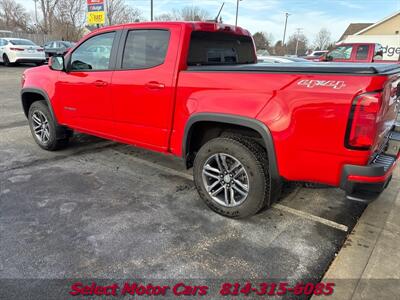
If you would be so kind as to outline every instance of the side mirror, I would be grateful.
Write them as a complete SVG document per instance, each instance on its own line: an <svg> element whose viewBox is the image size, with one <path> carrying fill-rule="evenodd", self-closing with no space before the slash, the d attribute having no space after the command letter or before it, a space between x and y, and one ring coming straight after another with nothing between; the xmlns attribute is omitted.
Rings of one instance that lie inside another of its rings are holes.
<svg viewBox="0 0 400 300"><path fill-rule="evenodd" d="M64 61L64 57L62 56L51 56L49 60L49 65L50 69L58 71L65 71Z"/></svg>
<svg viewBox="0 0 400 300"><path fill-rule="evenodd" d="M72 62L71 67L74 70L85 71L93 69L91 65L81 61L77 60L76 60Z"/></svg>

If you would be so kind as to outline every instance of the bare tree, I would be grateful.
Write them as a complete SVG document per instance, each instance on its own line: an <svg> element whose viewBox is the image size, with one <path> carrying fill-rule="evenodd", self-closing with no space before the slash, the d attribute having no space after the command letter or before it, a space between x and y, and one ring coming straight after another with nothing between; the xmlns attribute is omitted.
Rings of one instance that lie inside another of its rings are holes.
<svg viewBox="0 0 400 300"><path fill-rule="evenodd" d="M317 34L314 41L314 45L317 51L318 50L324 50L330 44L331 40L331 34L326 28L322 28Z"/></svg>
<svg viewBox="0 0 400 300"><path fill-rule="evenodd" d="M155 19L159 21L203 21L208 19L209 15L208 11L196 6L192 7L193 6L187 6L179 10L175 9L168 13L164 13L156 17Z"/></svg>
<svg viewBox="0 0 400 300"><path fill-rule="evenodd" d="M175 16L171 13L164 13L159 15L154 18L157 21L171 21L175 20L174 17Z"/></svg>
<svg viewBox="0 0 400 300"><path fill-rule="evenodd" d="M55 15L56 8L60 0L39 0L39 5L42 12L43 18L42 27L42 31L45 33L52 33L53 31L54 13Z"/></svg>
<svg viewBox="0 0 400 300"><path fill-rule="evenodd" d="M85 8L86 0L60 0L57 5L55 14L54 19L54 31L60 36L66 40L70 40L75 41L79 39L82 35L85 22Z"/></svg>
<svg viewBox="0 0 400 300"><path fill-rule="evenodd" d="M270 53L272 49L272 35L264 32L256 32L253 36L253 37L255 44L257 50L268 50Z"/></svg>
<svg viewBox="0 0 400 300"><path fill-rule="evenodd" d="M26 11L24 7L20 4L19 4L12 0L0 0L0 27L9 30L20 30L28 32L32 30L32 26L31 22L32 20L30 16Z"/></svg>
<svg viewBox="0 0 400 300"><path fill-rule="evenodd" d="M280 40L276 42L274 47L273 52L276 55L281 56L285 54L285 47L283 45L281 40Z"/></svg>
<svg viewBox="0 0 400 300"><path fill-rule="evenodd" d="M181 20L188 21L203 21L209 18L209 12L205 10L196 6L192 7L188 6L183 8L179 11L175 11L175 14L179 15Z"/></svg>
<svg viewBox="0 0 400 300"><path fill-rule="evenodd" d="M141 11L135 8L128 6L125 2L125 0L107 0L106 3L106 7L107 15L106 13L107 24L110 25L123 23L136 22L141 19Z"/></svg>
<svg viewBox="0 0 400 300"><path fill-rule="evenodd" d="M286 45L286 49L288 54L292 54L292 55L296 53L296 44L297 46L297 54L300 55L305 55L306 52L308 48L308 40L306 36L304 34L300 33L296 33L292 35L291 35Z"/></svg>

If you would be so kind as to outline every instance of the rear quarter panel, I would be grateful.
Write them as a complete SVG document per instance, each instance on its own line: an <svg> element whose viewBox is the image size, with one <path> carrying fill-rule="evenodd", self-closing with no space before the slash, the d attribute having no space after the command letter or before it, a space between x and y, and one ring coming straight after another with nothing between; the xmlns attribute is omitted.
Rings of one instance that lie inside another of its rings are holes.
<svg viewBox="0 0 400 300"><path fill-rule="evenodd" d="M363 165L367 163L370 155L370 151L357 151L346 149L344 145L344 139L353 97L361 93L381 89L384 81L385 77L320 74L258 73L226 72L206 72L182 71L179 76L176 104L176 115L174 121L174 129L171 141L171 149L174 154L181 155L183 132L187 121L191 115L199 113L221 113L256 118L265 124L270 130L273 137L279 172L281 176L289 180L309 181L335 185L339 184L342 166L347 163Z"/></svg>
<svg viewBox="0 0 400 300"><path fill-rule="evenodd" d="M171 141L171 151L177 155L181 155L183 135L186 123L190 116L199 113L220 113L255 118L257 114L273 96L274 90L280 87L280 83L274 82L267 83L271 87L267 89L265 79L261 76L255 76L250 74L240 73L206 72L180 71L176 99L176 105L174 123Z"/></svg>

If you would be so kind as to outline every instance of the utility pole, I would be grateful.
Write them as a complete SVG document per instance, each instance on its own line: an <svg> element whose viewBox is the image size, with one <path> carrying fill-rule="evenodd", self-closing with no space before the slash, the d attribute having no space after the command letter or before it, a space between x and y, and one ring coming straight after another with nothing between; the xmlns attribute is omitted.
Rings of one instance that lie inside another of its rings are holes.
<svg viewBox="0 0 400 300"><path fill-rule="evenodd" d="M150 0L151 8L151 21L153 21L153 0Z"/></svg>
<svg viewBox="0 0 400 300"><path fill-rule="evenodd" d="M287 12L285 12L285 20L284 31L282 43L283 48L285 46L285 42L286 34L287 24L288 18L290 14Z"/></svg>
<svg viewBox="0 0 400 300"><path fill-rule="evenodd" d="M296 42L295 54L297 57L298 50L299 40L299 36L301 32L302 28L296 28L297 32L297 36L296 37L297 41Z"/></svg>
<svg viewBox="0 0 400 300"><path fill-rule="evenodd" d="M235 27L237 26L238 20L239 5L239 2L243 0L237 0L236 12Z"/></svg>
<svg viewBox="0 0 400 300"><path fill-rule="evenodd" d="M36 25L38 25L38 21L37 8L37 1L39 0L33 0L35 4L35 15Z"/></svg>
<svg viewBox="0 0 400 300"><path fill-rule="evenodd" d="M191 9L192 21L196 21L193 19L195 19L194 12L194 0L192 0L192 8Z"/></svg>

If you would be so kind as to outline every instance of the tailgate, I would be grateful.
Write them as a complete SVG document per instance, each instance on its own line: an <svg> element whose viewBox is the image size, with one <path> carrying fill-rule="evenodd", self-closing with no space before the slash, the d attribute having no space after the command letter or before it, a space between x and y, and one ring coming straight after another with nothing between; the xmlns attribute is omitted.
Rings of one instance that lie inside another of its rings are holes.
<svg viewBox="0 0 400 300"><path fill-rule="evenodd" d="M396 121L400 108L400 74L396 74L389 77L384 86L382 94L382 104L377 121L377 134L376 139L374 145L373 152L381 152L383 147L388 139L388 135L393 126Z"/></svg>

